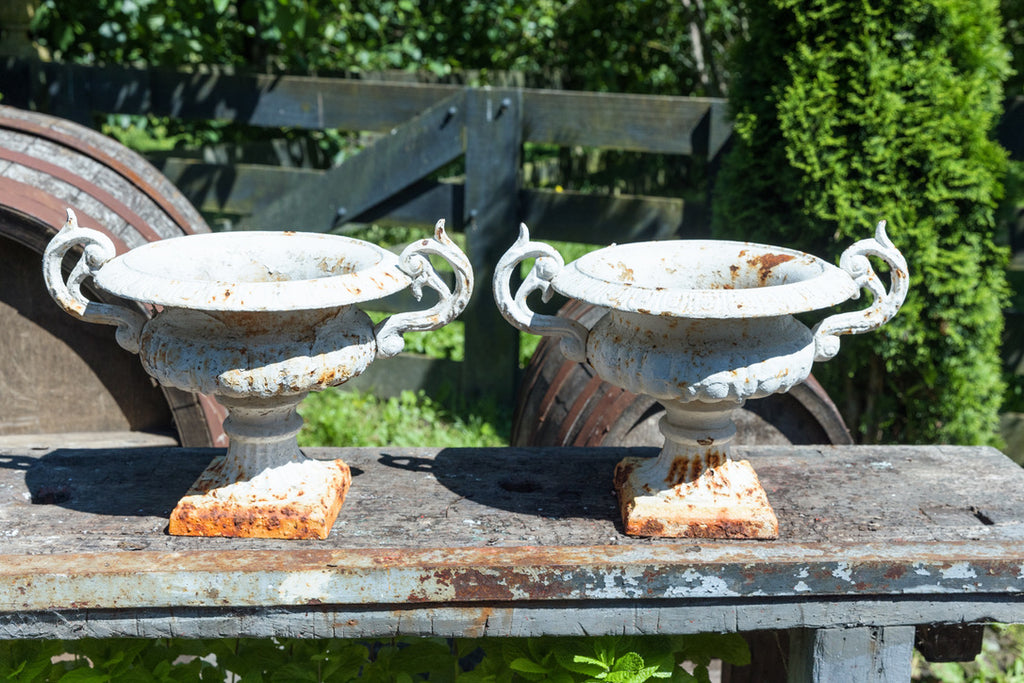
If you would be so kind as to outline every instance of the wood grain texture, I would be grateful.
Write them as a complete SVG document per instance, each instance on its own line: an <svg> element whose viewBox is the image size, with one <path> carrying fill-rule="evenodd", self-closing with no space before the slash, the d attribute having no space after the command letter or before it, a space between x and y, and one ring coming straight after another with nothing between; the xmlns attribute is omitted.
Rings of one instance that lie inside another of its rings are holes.
<svg viewBox="0 0 1024 683"><path fill-rule="evenodd" d="M347 221L359 220L362 213L432 173L463 154L464 95L457 93L438 102L376 141L366 149L320 176L316 176L265 206L242 223L248 229L290 229L327 231Z"/></svg>
<svg viewBox="0 0 1024 683"><path fill-rule="evenodd" d="M4 447L0 439L0 636L17 637L96 635L209 635L213 633L363 636L396 634L493 635L678 632L905 625L934 622L1024 621L1024 503L1020 500L1024 471L993 449L958 447L746 447L738 450L755 466L780 519L780 539L772 542L642 539L621 535L610 471L623 455L654 454L652 449L326 449L308 450L315 458L342 458L353 468L353 487L329 538L322 541L170 537L165 531L170 510L217 449L139 448Z"/></svg>
<svg viewBox="0 0 1024 683"><path fill-rule="evenodd" d="M612 484L613 466L625 455L655 455L656 449L580 448L439 449L381 448L304 449L312 458L345 460L353 469L353 485L330 539L296 544L259 540L221 540L173 538L162 533L170 510L219 451L215 449L56 447L51 438L37 448L7 447L0 436L0 508L5 514L5 554L36 554L36 538L49 537L47 552L100 552L141 536L150 550L261 550L397 548L412 549L539 546L578 547L617 545L660 547L699 558L709 554L753 559L800 555L800 547L815 543L830 554L870 545L891 546L886 557L899 558L901 548L929 544L952 555L960 543L976 543L978 555L1001 545L1024 552L1024 471L995 449L945 446L916 447L738 446L736 454L752 463L780 519L780 540L768 543L713 541L655 541L622 536Z"/></svg>
<svg viewBox="0 0 1024 683"><path fill-rule="evenodd" d="M467 253L473 268L476 287L464 314L466 347L462 385L474 400L487 396L500 405L514 401L517 374L519 333L504 320L494 304L491 283L495 265L515 240L521 215L518 202L520 157L523 143L523 91L484 88L472 91L466 96L466 170L465 197Z"/></svg>
<svg viewBox="0 0 1024 683"><path fill-rule="evenodd" d="M855 681L859 683L902 683L910 679L914 637L914 628L908 626L884 628L857 628L806 630L798 630L791 633L789 683L836 683L840 681Z"/></svg>
<svg viewBox="0 0 1024 683"><path fill-rule="evenodd" d="M72 318L54 303L47 292L43 281L40 254L8 239L0 240L0 345L4 352L3 370L0 374L0 434L22 434L69 431L171 430L173 425L171 413L160 390L146 374L136 357L116 345L113 327L88 324ZM89 397L69 406L69 396Z"/></svg>

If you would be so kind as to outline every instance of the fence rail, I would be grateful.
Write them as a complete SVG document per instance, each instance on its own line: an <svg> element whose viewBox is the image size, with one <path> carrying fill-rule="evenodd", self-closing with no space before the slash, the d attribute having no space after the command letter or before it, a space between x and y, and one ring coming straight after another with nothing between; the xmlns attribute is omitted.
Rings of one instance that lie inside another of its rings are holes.
<svg viewBox="0 0 1024 683"><path fill-rule="evenodd" d="M32 108L81 123L94 124L96 114L150 114L188 119L224 120L260 127L377 132L378 136L366 149L327 171L259 164L220 163L164 156L153 160L201 210L241 214L241 228L327 231L347 222L387 221L428 225L445 216L451 229L466 235L466 249L476 273L476 292L465 314L465 361L460 364L459 385L469 396L491 395L499 401L512 401L517 380L518 335L500 317L490 300L491 267L515 238L519 222L527 222L538 238L601 243L703 233L704 225L689 219L707 212L686 212L682 198L602 195L523 188L520 183L523 144L534 143L714 158L730 135L723 100L711 99L309 77L234 74L226 70L204 69L194 72L55 64L10 58L4 63L4 103ZM451 363L425 368L371 373L369 383L388 393L403 387L403 379L435 377ZM440 169L461 157L466 171L460 182L435 178Z"/></svg>
<svg viewBox="0 0 1024 683"><path fill-rule="evenodd" d="M194 72L55 64L9 57L3 64L3 101L93 125L96 114L150 114L188 119L224 120L260 127L376 132L368 147L329 170L158 155L153 160L200 210L239 215L241 228L328 231L346 223L386 222L429 225L446 216L450 230L466 234L466 249L476 273L477 288L465 314L465 361L459 364L458 384L469 396L491 395L499 401L513 400L517 380L518 334L501 319L490 300L491 267L515 238L518 224L525 221L537 238L598 243L707 234L706 206L685 204L681 197L620 196L540 190L521 186L523 144L532 143L693 156L714 160L731 135L724 99L695 98L314 77L234 74L227 70L206 68ZM413 364L427 359L408 360L402 371L377 366L363 382L386 394L442 374L452 380L452 363L413 370ZM1015 158L1024 158L1024 98L1009 102L998 134ZM466 169L462 179L437 179L437 171L461 158Z"/></svg>

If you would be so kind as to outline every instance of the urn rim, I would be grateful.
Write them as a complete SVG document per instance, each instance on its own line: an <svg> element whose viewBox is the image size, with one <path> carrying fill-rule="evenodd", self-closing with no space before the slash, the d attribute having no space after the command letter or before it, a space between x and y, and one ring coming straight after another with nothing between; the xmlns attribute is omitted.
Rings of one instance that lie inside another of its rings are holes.
<svg viewBox="0 0 1024 683"><path fill-rule="evenodd" d="M404 289L412 280L399 267L399 257L387 249L365 241L339 235L295 231L263 232L256 231L194 234L147 243L111 259L95 275L96 286L123 298L159 306L210 311L284 311L332 308L378 299Z"/></svg>
<svg viewBox="0 0 1024 683"><path fill-rule="evenodd" d="M666 240L613 245L585 255L567 265L551 281L555 290L568 297L611 309L642 314L687 318L745 318L787 315L830 307L858 296L859 288L853 278L842 269L815 256L797 250L749 242L717 240Z"/></svg>

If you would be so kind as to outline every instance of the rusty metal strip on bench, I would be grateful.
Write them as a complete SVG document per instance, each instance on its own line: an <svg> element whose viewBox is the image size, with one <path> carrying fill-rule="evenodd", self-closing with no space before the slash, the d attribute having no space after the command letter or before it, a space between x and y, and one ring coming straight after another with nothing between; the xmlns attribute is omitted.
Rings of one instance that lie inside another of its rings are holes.
<svg viewBox="0 0 1024 683"><path fill-rule="evenodd" d="M762 597L832 596L836 598L885 595L957 596L1005 593L1008 599L1024 597L1020 554L1008 551L1006 545L973 541L951 544L939 555L933 545L868 544L858 548L829 549L820 545L763 546L763 553L716 546L703 547L699 557L681 555L678 545L419 549L405 548L261 551L127 552L96 554L0 556L0 612L48 610L191 606L264 606L350 604L498 603L559 600L714 599L747 596L754 585Z"/></svg>

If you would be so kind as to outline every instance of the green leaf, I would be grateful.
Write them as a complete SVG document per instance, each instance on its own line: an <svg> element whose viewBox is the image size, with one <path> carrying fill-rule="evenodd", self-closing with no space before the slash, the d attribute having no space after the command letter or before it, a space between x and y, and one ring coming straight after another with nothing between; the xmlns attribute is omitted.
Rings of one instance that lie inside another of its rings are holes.
<svg viewBox="0 0 1024 683"><path fill-rule="evenodd" d="M110 680L110 676L104 673L95 670L85 665L84 667L76 668L68 672L58 679L58 683L106 683Z"/></svg>
<svg viewBox="0 0 1024 683"><path fill-rule="evenodd" d="M574 654L567 648L556 648L553 652L556 662L562 667L570 672L584 675L592 677L596 677L598 674L606 672L608 668L605 664L593 658L581 655Z"/></svg>
<svg viewBox="0 0 1024 683"><path fill-rule="evenodd" d="M515 671L522 673L535 674L547 674L552 670L530 659L520 657L514 660L510 663L510 667Z"/></svg>
<svg viewBox="0 0 1024 683"><path fill-rule="evenodd" d="M271 681L285 683L289 682L310 681L316 683L319 679L316 667L309 664L291 663L287 663L275 668L270 678Z"/></svg>
<svg viewBox="0 0 1024 683"><path fill-rule="evenodd" d="M628 652L618 658L612 668L612 671L637 671L643 668L644 661L642 656L635 652Z"/></svg>
<svg viewBox="0 0 1024 683"><path fill-rule="evenodd" d="M591 657L583 655L576 655L572 657L572 662L576 664L585 665L595 668L601 671L609 671L609 666L604 661Z"/></svg>

